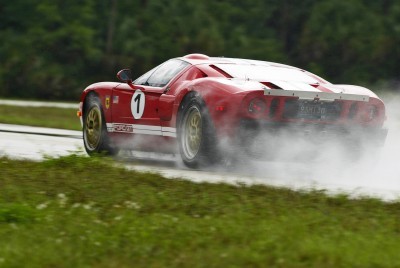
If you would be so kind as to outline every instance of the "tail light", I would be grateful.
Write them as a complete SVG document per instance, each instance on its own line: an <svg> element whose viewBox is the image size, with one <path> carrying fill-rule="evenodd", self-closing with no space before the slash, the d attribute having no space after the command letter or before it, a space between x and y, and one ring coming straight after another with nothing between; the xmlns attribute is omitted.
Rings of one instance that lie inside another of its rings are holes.
<svg viewBox="0 0 400 268"><path fill-rule="evenodd" d="M371 104L361 105L361 106L356 103L353 103L350 107L348 115L348 118L352 120L356 119L359 120L366 122L372 121L378 117L379 115L379 110L378 106Z"/></svg>
<svg viewBox="0 0 400 268"><path fill-rule="evenodd" d="M266 104L264 100L259 98L254 98L250 103L248 109L249 113L257 115L259 114L263 114L265 112L266 108Z"/></svg>
<svg viewBox="0 0 400 268"><path fill-rule="evenodd" d="M363 117L364 121L371 121L377 117L378 115L378 110L377 106L373 105L368 105L366 108L366 109L365 113Z"/></svg>

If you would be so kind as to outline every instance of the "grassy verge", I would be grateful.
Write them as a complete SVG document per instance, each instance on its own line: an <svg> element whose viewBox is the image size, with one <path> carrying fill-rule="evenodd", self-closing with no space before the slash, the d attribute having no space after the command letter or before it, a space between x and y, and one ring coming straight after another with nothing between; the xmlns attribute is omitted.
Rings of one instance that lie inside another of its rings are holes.
<svg viewBox="0 0 400 268"><path fill-rule="evenodd" d="M238 187L222 184L197 184L181 180L168 180L158 175L134 172L111 166L103 159L70 156L38 163L0 159L0 266L9 267L331 267L400 267L400 203L386 203L373 199L350 200L345 196L329 197L322 192L305 193L262 186Z"/></svg>
<svg viewBox="0 0 400 268"><path fill-rule="evenodd" d="M66 129L77 130L81 130L81 126L78 118L76 115L77 109L70 109L47 107L25 107L4 105L0 105L0 123L17 124L35 126L45 127Z"/></svg>

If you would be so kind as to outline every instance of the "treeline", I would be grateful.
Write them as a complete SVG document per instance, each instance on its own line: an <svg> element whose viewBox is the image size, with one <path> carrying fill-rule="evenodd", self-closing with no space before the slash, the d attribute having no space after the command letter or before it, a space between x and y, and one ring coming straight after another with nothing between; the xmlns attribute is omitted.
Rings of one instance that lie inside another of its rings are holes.
<svg viewBox="0 0 400 268"><path fill-rule="evenodd" d="M131 67L136 76L169 58L197 52L215 56L240 57L282 62L310 70L333 82L375 85L382 81L395 81L399 79L400 61L400 2L393 0L305 0L301 1L287 0L250 0L246 1L226 0L183 1L177 0L138 0L134 1L106 0L15 0L0 4L0 97L76 100L84 87L96 81L115 80L115 74L120 68Z"/></svg>

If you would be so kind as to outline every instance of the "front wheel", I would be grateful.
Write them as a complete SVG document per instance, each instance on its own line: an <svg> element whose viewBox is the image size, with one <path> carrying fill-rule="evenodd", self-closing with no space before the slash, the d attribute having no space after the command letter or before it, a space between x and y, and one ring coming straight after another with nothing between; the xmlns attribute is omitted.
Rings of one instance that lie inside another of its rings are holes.
<svg viewBox="0 0 400 268"><path fill-rule="evenodd" d="M185 165L192 168L200 166L205 166L216 162L218 157L217 148L217 144L213 126L206 109L204 105L198 97L192 96L187 99L183 104L180 113L179 133L178 138L181 157Z"/></svg>
<svg viewBox="0 0 400 268"><path fill-rule="evenodd" d="M86 107L84 115L83 126L83 135L84 145L86 152L90 155L101 153L108 155L114 155L118 153L118 148L112 147L107 133L105 121L102 112L99 99L93 96L89 96L86 103Z"/></svg>

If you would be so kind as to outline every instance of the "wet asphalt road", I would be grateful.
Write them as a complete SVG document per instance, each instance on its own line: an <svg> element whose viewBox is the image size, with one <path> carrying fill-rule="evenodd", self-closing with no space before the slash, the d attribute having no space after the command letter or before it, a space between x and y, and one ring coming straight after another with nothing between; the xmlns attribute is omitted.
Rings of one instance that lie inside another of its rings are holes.
<svg viewBox="0 0 400 268"><path fill-rule="evenodd" d="M124 152L116 159L127 168L142 171L159 173L168 178L182 177L195 182L221 182L233 184L239 183L250 184L260 184L306 190L312 189L325 190L332 194L344 192L352 196L368 195L389 200L397 200L400 196L400 170L398 166L386 152L380 162L373 165L361 163L343 167L332 167L332 165L320 163L297 163L252 161L244 163L238 163L232 166L215 167L211 169L191 170L183 166L178 155L163 155L151 153L129 152ZM77 131L60 130L34 127L0 124L0 155L12 158L27 159L38 161L42 160L46 157L57 157L73 153L85 155L81 132Z"/></svg>

